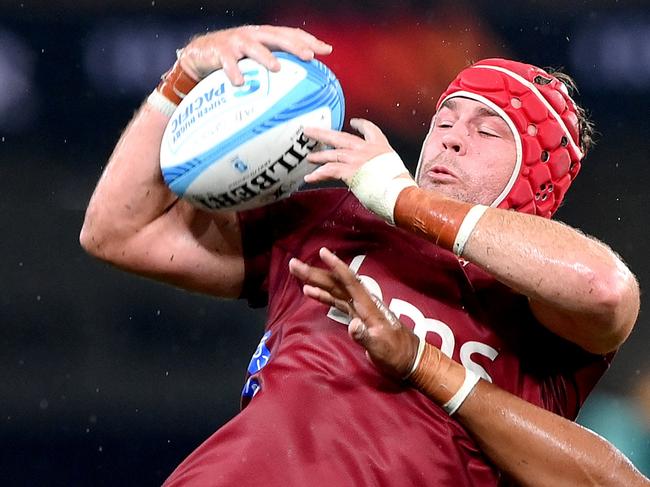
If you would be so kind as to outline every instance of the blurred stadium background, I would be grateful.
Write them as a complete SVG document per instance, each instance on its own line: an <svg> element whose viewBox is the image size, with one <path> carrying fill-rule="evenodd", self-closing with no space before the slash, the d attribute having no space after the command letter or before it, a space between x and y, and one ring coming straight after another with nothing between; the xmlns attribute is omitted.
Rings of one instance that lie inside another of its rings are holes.
<svg viewBox="0 0 650 487"><path fill-rule="evenodd" d="M262 333L263 313L249 311L243 303L220 301L183 292L117 271L84 255L77 241L87 200L124 125L173 60L176 52L195 33L247 23L270 23L302 27L333 43L336 51L326 61L340 77L348 102L348 115L366 116L383 127L404 158L414 164L439 92L465 63L488 56L508 56L545 66L564 66L581 86L580 102L591 110L600 134L597 148L590 154L559 218L608 243L620 253L640 279L642 290L650 284L649 234L650 132L650 10L647 0L565 2L558 0L494 1L300 2L153 0L0 1L0 224L7 232L0 240L0 479L1 485L159 485L177 464L207 436L236 413L246 365ZM646 474L650 474L650 322L643 310L635 331L588 402L580 421L614 441Z"/></svg>

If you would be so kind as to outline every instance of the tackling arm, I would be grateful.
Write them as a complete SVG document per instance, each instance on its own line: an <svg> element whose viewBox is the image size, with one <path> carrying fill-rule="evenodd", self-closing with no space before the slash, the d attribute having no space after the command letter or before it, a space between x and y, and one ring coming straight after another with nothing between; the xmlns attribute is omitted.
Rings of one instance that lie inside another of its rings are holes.
<svg viewBox="0 0 650 487"><path fill-rule="evenodd" d="M649 486L650 481L637 470L622 453L601 437L586 428L527 402L485 381L480 381L455 414L457 420L470 432L481 448L492 461L523 486L553 486L562 485L585 486Z"/></svg>
<svg viewBox="0 0 650 487"><path fill-rule="evenodd" d="M371 296L363 285L342 261L325 248L319 253L328 270L315 268L294 259L290 263L290 271L305 283L304 293L312 298L352 316L348 331L352 338L366 349L368 357L382 373L396 380L408 379L417 389L456 418L474 438L482 450L498 469L506 473L520 485L540 487L561 485L582 486L646 486L650 483L613 445L587 429L530 403L472 375L460 364L447 357L438 349L420 340L399 321L381 301Z"/></svg>

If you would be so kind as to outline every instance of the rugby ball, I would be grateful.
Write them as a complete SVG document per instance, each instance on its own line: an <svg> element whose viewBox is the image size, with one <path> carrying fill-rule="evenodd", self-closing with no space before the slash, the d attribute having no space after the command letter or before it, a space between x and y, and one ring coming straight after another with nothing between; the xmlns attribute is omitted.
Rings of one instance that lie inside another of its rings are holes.
<svg viewBox="0 0 650 487"><path fill-rule="evenodd" d="M322 63L316 60L306 62L288 53L274 52L282 68L277 72L272 72L251 59L242 59L238 64L246 82L241 87L233 86L222 70L213 72L194 87L176 109L165 130L161 144L160 163L165 182L174 193L202 209L210 211L240 211L265 205L289 195L303 183L303 177L318 166L305 161L307 154L317 146L317 142L304 136L302 127L311 126L341 130L344 116L344 98L340 84L332 72Z"/></svg>

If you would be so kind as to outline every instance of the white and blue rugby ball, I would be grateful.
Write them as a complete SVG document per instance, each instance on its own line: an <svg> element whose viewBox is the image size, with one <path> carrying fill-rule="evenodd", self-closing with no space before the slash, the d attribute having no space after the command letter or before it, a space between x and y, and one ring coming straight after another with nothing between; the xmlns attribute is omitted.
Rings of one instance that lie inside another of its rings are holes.
<svg viewBox="0 0 650 487"><path fill-rule="evenodd" d="M238 64L245 80L244 85L237 87L232 85L222 70L216 71L197 84L178 106L166 128L161 144L160 163L165 182L174 193L202 209L210 211L233 210L240 211L265 205L289 195L303 183L303 177L318 167L304 159L318 143L304 136L302 129L306 126L341 129L344 117L344 98L340 84L332 72L322 63L316 60L306 62L288 53L274 52L282 67L278 72L272 72L251 59L242 59Z"/></svg>

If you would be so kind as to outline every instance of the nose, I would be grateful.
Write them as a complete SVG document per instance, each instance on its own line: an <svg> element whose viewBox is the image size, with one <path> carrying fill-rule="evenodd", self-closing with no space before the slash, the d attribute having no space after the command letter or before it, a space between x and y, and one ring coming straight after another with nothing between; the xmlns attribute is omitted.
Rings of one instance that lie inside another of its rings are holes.
<svg viewBox="0 0 650 487"><path fill-rule="evenodd" d="M454 126L447 129L441 138L442 145L445 150L452 151L457 155L465 155L467 148L467 139L468 135L467 131L460 123L456 123Z"/></svg>

